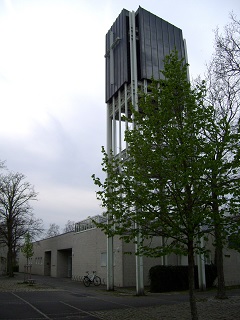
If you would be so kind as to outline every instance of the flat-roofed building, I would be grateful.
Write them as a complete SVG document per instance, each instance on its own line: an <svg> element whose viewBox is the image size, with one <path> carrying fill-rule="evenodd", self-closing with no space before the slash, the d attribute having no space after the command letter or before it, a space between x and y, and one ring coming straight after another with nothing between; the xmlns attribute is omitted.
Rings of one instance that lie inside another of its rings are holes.
<svg viewBox="0 0 240 320"><path fill-rule="evenodd" d="M64 278L65 277L77 281L81 281L83 276L86 275L86 271L96 271L101 278L103 283L107 284L107 246L106 235L92 224L91 219L86 219L75 224L75 231L66 233L49 238L34 242L33 247L34 255L28 260L31 267L31 273L41 275ZM121 287L132 286L136 286L135 249L134 243L126 243L117 236L114 237L113 250L114 260L113 264L114 272L114 286ZM240 253L228 248L224 248L224 269L226 285L240 285ZM149 270L152 266L159 265L187 265L187 259L183 256L172 254L166 257L152 258L143 257L144 285L149 285ZM27 259L20 250L19 257L19 271L22 272L26 271L26 267ZM205 259L205 263L209 264L213 263L214 258L214 249L212 246L210 256ZM92 217L96 220L104 218L102 216ZM162 241L159 238L154 241Z"/></svg>

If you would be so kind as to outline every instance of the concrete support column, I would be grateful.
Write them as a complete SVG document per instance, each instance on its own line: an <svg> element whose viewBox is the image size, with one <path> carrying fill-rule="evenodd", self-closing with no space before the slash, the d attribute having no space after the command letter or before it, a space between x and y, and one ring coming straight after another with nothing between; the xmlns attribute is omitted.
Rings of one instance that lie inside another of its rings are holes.
<svg viewBox="0 0 240 320"><path fill-rule="evenodd" d="M203 254L199 254L197 255L198 273L198 277L199 289L203 291L206 290L206 283L205 266L205 261L204 256ZM203 249L204 244L203 242L203 238L201 238L201 242L200 244Z"/></svg>
<svg viewBox="0 0 240 320"><path fill-rule="evenodd" d="M131 78L131 94L132 104L135 110L138 111L138 88L137 65L136 42L136 35L135 16L135 12L130 12L129 14L129 18L130 40L130 56ZM143 295L144 293L143 267L143 257L141 256L136 256L136 294L139 295ZM138 249L138 248L140 240L141 234L139 233L136 239L136 242L135 249L137 253ZM134 118L133 120L133 127L135 127Z"/></svg>
<svg viewBox="0 0 240 320"><path fill-rule="evenodd" d="M136 291L136 295L140 296L143 295L144 295L144 282L143 265L143 256L139 255L136 255ZM137 243L135 244L135 248L136 252L137 252L140 240L141 235L140 234L136 237Z"/></svg>
<svg viewBox="0 0 240 320"><path fill-rule="evenodd" d="M113 252L113 237L108 236L107 239L107 290L114 290L114 281ZM111 106L109 103L107 106L107 153L109 156L113 146L112 145L113 140L112 131L112 126L113 128L112 121ZM112 217L111 218L111 214L109 214L108 219L108 221L111 221Z"/></svg>

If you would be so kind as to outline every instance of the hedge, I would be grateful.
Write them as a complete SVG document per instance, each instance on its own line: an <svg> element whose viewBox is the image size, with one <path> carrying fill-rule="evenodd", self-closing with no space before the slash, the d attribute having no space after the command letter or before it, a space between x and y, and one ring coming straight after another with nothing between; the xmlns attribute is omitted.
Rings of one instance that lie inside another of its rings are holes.
<svg viewBox="0 0 240 320"><path fill-rule="evenodd" d="M163 266L158 265L153 267L149 270L150 288L150 292L162 292L175 291L188 290L188 266ZM213 265L205 265L206 287L209 288L213 286L214 281L217 277L217 273L216 266L212 264ZM199 288L198 281L198 268L199 267L195 266L194 275L195 273L195 288L197 289Z"/></svg>

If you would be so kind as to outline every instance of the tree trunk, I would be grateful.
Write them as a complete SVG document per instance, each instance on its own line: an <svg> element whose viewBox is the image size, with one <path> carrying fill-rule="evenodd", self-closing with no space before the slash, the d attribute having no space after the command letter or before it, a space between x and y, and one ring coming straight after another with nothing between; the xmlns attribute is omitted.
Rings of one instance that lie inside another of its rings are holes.
<svg viewBox="0 0 240 320"><path fill-rule="evenodd" d="M8 249L7 258L7 268L8 276L10 277L14 277L13 268L13 254L11 245Z"/></svg>
<svg viewBox="0 0 240 320"><path fill-rule="evenodd" d="M198 320L198 314L197 310L196 299L194 291L194 256L193 245L193 241L189 241L188 246L188 272L189 290L189 299L191 311L192 320Z"/></svg>
<svg viewBox="0 0 240 320"><path fill-rule="evenodd" d="M211 185L212 191L212 209L214 222L215 242L215 261L217 269L217 275L218 279L217 292L216 298L221 299L225 299L227 298L225 288L225 284L223 266L223 239L222 234L221 215L219 211L219 208L218 195L216 191L217 189L217 175L214 171L212 174L212 183L211 181L212 187Z"/></svg>
<svg viewBox="0 0 240 320"><path fill-rule="evenodd" d="M219 299L227 299L226 291L225 286L225 282L223 264L223 250L222 241L220 241L221 238L219 234L221 232L220 227L216 223L215 230L216 246L215 251L215 255L217 271L218 280L217 285L217 293L216 298Z"/></svg>

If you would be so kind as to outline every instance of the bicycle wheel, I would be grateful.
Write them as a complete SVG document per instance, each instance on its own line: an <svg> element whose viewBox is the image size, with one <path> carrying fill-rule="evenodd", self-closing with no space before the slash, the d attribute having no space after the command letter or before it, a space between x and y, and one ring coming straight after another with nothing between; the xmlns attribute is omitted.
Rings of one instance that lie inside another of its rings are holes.
<svg viewBox="0 0 240 320"><path fill-rule="evenodd" d="M90 285L90 281L88 277L86 275L83 279L83 282L86 287L89 287Z"/></svg>
<svg viewBox="0 0 240 320"><path fill-rule="evenodd" d="M95 275L93 282L95 286L99 286L101 284L101 280L100 277L96 276Z"/></svg>

